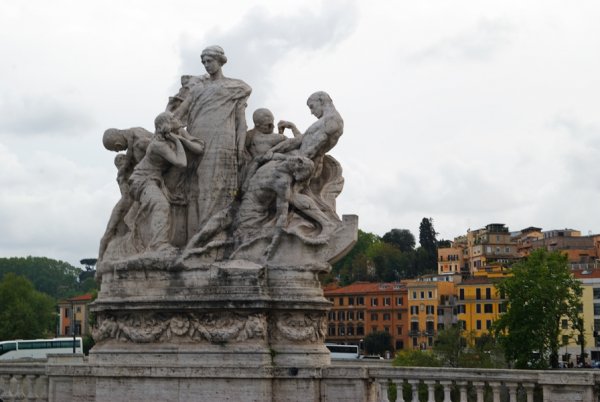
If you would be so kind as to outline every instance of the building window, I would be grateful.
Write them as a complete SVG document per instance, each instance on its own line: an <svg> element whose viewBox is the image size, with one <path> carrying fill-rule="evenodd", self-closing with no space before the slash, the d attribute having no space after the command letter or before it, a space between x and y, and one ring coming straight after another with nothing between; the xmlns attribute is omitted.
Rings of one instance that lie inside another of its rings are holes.
<svg viewBox="0 0 600 402"><path fill-rule="evenodd" d="M377 332L377 326L372 326L371 331L371 333L373 333Z"/></svg>
<svg viewBox="0 0 600 402"><path fill-rule="evenodd" d="M352 325L348 325L347 328L347 335L349 336L353 336L354 334L354 327Z"/></svg>
<svg viewBox="0 0 600 402"><path fill-rule="evenodd" d="M428 291L428 298L431 299L433 298L433 293L432 291Z"/></svg>
<svg viewBox="0 0 600 402"><path fill-rule="evenodd" d="M410 307L411 315L418 315L419 313L419 311L418 306L412 306Z"/></svg>
<svg viewBox="0 0 600 402"><path fill-rule="evenodd" d="M426 307L426 314L433 315L434 313L434 306L428 305Z"/></svg>
<svg viewBox="0 0 600 402"><path fill-rule="evenodd" d="M341 321L345 321L345 312L343 311L339 311L338 314L338 320Z"/></svg>
<svg viewBox="0 0 600 402"><path fill-rule="evenodd" d="M413 347L417 347L418 345L418 341L416 337L413 337L412 339L412 343Z"/></svg>
<svg viewBox="0 0 600 402"><path fill-rule="evenodd" d="M389 330L389 326L384 326L384 332L389 333L390 331Z"/></svg>
<svg viewBox="0 0 600 402"><path fill-rule="evenodd" d="M561 328L564 329L568 329L568 321L567 319L563 319L562 321L561 319Z"/></svg>
<svg viewBox="0 0 600 402"><path fill-rule="evenodd" d="M397 319L400 320L402 319L402 314L403 313L399 312L397 314Z"/></svg>
<svg viewBox="0 0 600 402"><path fill-rule="evenodd" d="M417 298L417 293L418 292L414 291L412 293L412 297L415 301Z"/></svg>
<svg viewBox="0 0 600 402"><path fill-rule="evenodd" d="M476 300L481 300L481 290L480 288L476 288Z"/></svg>
<svg viewBox="0 0 600 402"><path fill-rule="evenodd" d="M426 292L422 291L420 293L420 297L422 301L425 297L425 295L424 297L425 293Z"/></svg>
<svg viewBox="0 0 600 402"><path fill-rule="evenodd" d="M426 324L426 332L431 335L433 334L434 330L434 322L432 321L427 321Z"/></svg>
<svg viewBox="0 0 600 402"><path fill-rule="evenodd" d="M594 315L600 315L600 303L594 303L594 309L593 307Z"/></svg>
<svg viewBox="0 0 600 402"><path fill-rule="evenodd" d="M348 297L348 305L354 305L354 298L352 297Z"/></svg>
<svg viewBox="0 0 600 402"><path fill-rule="evenodd" d="M361 321L364 320L364 313L363 311L359 311L358 313L357 311L357 320Z"/></svg>
<svg viewBox="0 0 600 402"><path fill-rule="evenodd" d="M493 304L489 303L485 304L484 305L484 313L493 313Z"/></svg>
<svg viewBox="0 0 600 402"><path fill-rule="evenodd" d="M339 331L339 336L345 336L345 327L344 325L340 325L338 329Z"/></svg>
<svg viewBox="0 0 600 402"><path fill-rule="evenodd" d="M596 299L600 299L600 288L593 288L593 298Z"/></svg>
<svg viewBox="0 0 600 402"><path fill-rule="evenodd" d="M397 328L396 334L398 335L402 335L402 328L403 327L399 326Z"/></svg>
<svg viewBox="0 0 600 402"><path fill-rule="evenodd" d="M334 330L336 330L335 325L330 325L328 328L328 335L330 336L334 336L336 335L336 331Z"/></svg>
<svg viewBox="0 0 600 402"><path fill-rule="evenodd" d="M442 308L438 308L437 311L438 316L444 316L445 314L445 310Z"/></svg>
<svg viewBox="0 0 600 402"><path fill-rule="evenodd" d="M64 308L64 316L65 318L69 318L70 314L70 309L68 308Z"/></svg>
<svg viewBox="0 0 600 402"><path fill-rule="evenodd" d="M390 313L384 313L383 316L383 320L386 321L387 321L391 320L391 316Z"/></svg>
<svg viewBox="0 0 600 402"><path fill-rule="evenodd" d="M81 308L79 305L76 310L77 313L81 313Z"/></svg>
<svg viewBox="0 0 600 402"><path fill-rule="evenodd" d="M361 336L365 335L364 334L364 328L363 326L359 324L356 329L356 335Z"/></svg>
<svg viewBox="0 0 600 402"><path fill-rule="evenodd" d="M486 328L487 330L491 330L492 326L492 321L490 320L486 320Z"/></svg>
<svg viewBox="0 0 600 402"><path fill-rule="evenodd" d="M411 322L410 331L413 332L418 332L419 330L419 325L418 321L413 321Z"/></svg>
<svg viewBox="0 0 600 402"><path fill-rule="evenodd" d="M339 305L342 306L344 305L344 299L343 297L339 297Z"/></svg>
<svg viewBox="0 0 600 402"><path fill-rule="evenodd" d="M384 297L383 301L383 305L386 306L390 306L391 304L391 298L389 297Z"/></svg>
<svg viewBox="0 0 600 402"><path fill-rule="evenodd" d="M371 306L378 306L378 299L376 297L372 297L371 300Z"/></svg>
<svg viewBox="0 0 600 402"><path fill-rule="evenodd" d="M476 328L477 330L481 330L482 326L481 328L481 320L476 320Z"/></svg>
<svg viewBox="0 0 600 402"><path fill-rule="evenodd" d="M353 311L349 311L347 314L347 319L350 321L354 320L354 313Z"/></svg>
<svg viewBox="0 0 600 402"><path fill-rule="evenodd" d="M358 296L357 299L357 305L364 305L364 297L360 296Z"/></svg>
<svg viewBox="0 0 600 402"><path fill-rule="evenodd" d="M396 305L398 306L402 306L403 304L403 297L396 297Z"/></svg>
<svg viewBox="0 0 600 402"><path fill-rule="evenodd" d="M460 289L459 292L459 300L464 300L464 289Z"/></svg>
<svg viewBox="0 0 600 402"><path fill-rule="evenodd" d="M476 313L481 313L481 304L476 304Z"/></svg>
<svg viewBox="0 0 600 402"><path fill-rule="evenodd" d="M487 300L491 299L491 290L490 288L486 288L485 290L486 296L485 296Z"/></svg>
<svg viewBox="0 0 600 402"><path fill-rule="evenodd" d="M334 313L336 312L331 311L328 313L328 317L329 321L335 321L336 314Z"/></svg>
<svg viewBox="0 0 600 402"><path fill-rule="evenodd" d="M506 302L505 302L498 304L498 312L501 313L505 313L507 310L507 306Z"/></svg>
<svg viewBox="0 0 600 402"><path fill-rule="evenodd" d="M377 321L378 319L378 314L376 313L371 313L371 321Z"/></svg>

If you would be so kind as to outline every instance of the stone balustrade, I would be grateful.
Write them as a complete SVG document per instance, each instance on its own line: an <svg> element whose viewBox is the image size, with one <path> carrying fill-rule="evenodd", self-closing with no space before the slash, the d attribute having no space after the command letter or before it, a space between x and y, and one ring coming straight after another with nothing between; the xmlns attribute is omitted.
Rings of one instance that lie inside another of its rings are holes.
<svg viewBox="0 0 600 402"><path fill-rule="evenodd" d="M331 366L320 369L273 370L268 377L281 384L286 381L314 382L315 399L324 402L344 401L391 402L395 393L395 401L460 402L560 402L566 401L599 402L597 389L600 382L600 371L575 369L554 371L483 369L421 368L392 367L385 363L375 364L363 363L359 365L336 362ZM42 361L0 364L0 402L59 402L53 395L61 395L61 399L68 398L64 393L49 392L50 388L64 387L66 377L70 377L74 388L66 387L76 394L70 400L79 400L82 394L87 394L89 402L94 400L96 377L111 377L110 368L104 366L101 370L82 359L60 366ZM306 400L306 395L289 395L289 401ZM114 372L114 379L124 372Z"/></svg>
<svg viewBox="0 0 600 402"><path fill-rule="evenodd" d="M49 380L46 374L47 366L45 361L34 361L36 362L18 363L0 363L0 402L15 402L19 401L36 402L44 402L48 401L48 388Z"/></svg>

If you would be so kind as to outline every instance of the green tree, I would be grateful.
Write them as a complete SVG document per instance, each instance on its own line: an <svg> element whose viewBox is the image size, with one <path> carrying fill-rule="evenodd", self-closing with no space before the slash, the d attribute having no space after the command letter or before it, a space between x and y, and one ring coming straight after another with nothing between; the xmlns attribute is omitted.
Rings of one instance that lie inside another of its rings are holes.
<svg viewBox="0 0 600 402"><path fill-rule="evenodd" d="M414 250L415 244L415 237L409 230L405 229L391 229L389 232L385 233L381 239L384 242L392 245L399 249L402 252L409 252Z"/></svg>
<svg viewBox="0 0 600 402"><path fill-rule="evenodd" d="M367 256L369 250L372 246L381 242L378 236L372 233L366 232L359 229L357 241L348 254L333 264L331 273L322 277L321 280L324 284L339 278L341 286L345 286L359 280L375 280L374 275L372 278L369 271L371 262Z"/></svg>
<svg viewBox="0 0 600 402"><path fill-rule="evenodd" d="M384 242L380 242L373 245L368 251L368 256L373 263L377 280L383 282L388 282L397 281L401 279L398 269L402 261L402 256L403 254L399 249L392 245Z"/></svg>
<svg viewBox="0 0 600 402"><path fill-rule="evenodd" d="M439 332L433 348L434 353L435 353L444 366L451 367L460 367L461 359L466 346L466 341L462 335L462 329L456 325Z"/></svg>
<svg viewBox="0 0 600 402"><path fill-rule="evenodd" d="M391 335L387 332L381 331L377 331L369 334L364 338L364 346L366 354L383 356L386 351L392 351L392 339Z"/></svg>
<svg viewBox="0 0 600 402"><path fill-rule="evenodd" d="M25 278L8 272L0 282L0 324L0 340L45 338L54 334L55 314L55 304L51 297L35 290L31 282Z"/></svg>
<svg viewBox="0 0 600 402"><path fill-rule="evenodd" d="M431 351L423 350L425 351L417 350L402 350L397 352L395 357L392 363L394 366L411 367L441 367L442 363L435 354Z"/></svg>
<svg viewBox="0 0 600 402"><path fill-rule="evenodd" d="M540 368L557 367L561 318L566 318L575 324L580 318L579 311L582 291L579 282L572 276L567 263L567 257L557 252L550 253L544 249L538 249L524 260L512 266L513 276L504 279L497 284L498 289L505 294L508 301L508 309L495 324L495 330L504 349L508 361L513 361L516 368Z"/></svg>
<svg viewBox="0 0 600 402"><path fill-rule="evenodd" d="M13 273L17 275L23 276L29 280L38 291L45 293L57 299L69 297L81 292L79 288L78 276L83 271L65 262L42 257L28 257L24 258L19 257L5 258L0 258L0 280L8 273Z"/></svg>
<svg viewBox="0 0 600 402"><path fill-rule="evenodd" d="M433 218L423 218L419 227L419 240L420 246L417 252L417 275L428 273L432 273L437 271L437 246L436 233L433 226Z"/></svg>

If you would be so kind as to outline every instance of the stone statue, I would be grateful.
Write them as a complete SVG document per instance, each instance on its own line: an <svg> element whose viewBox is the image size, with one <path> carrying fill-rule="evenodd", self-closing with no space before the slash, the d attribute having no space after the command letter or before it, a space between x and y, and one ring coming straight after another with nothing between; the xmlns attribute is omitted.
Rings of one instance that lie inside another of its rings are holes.
<svg viewBox="0 0 600 402"><path fill-rule="evenodd" d="M113 209L105 233L100 241L99 260L103 259L105 251L109 244L115 237L122 236L129 231L128 227L125 223L125 217L132 205L132 200L129 193L129 187L128 180L134 168L144 157L149 143L151 139L152 133L140 127L136 127L131 129L121 130L112 128L105 131L103 138L103 143L106 149L117 152L126 151L126 154L118 154L115 158L115 164L118 170L117 181L120 189L121 197Z"/></svg>
<svg viewBox="0 0 600 402"><path fill-rule="evenodd" d="M189 137L179 121L171 112L163 112L156 117L155 122L156 133L148 146L145 156L135 167L130 177L130 189L132 198L140 204L131 238L137 251L150 251L175 250L170 241L172 220L171 216L170 193L164 181L164 173L169 167L187 168L187 161L184 144L188 150L200 155L204 147L201 141Z"/></svg>
<svg viewBox="0 0 600 402"><path fill-rule="evenodd" d="M238 172L244 161L244 148L247 128L245 118L246 101L251 92L251 88L241 80L228 78L223 75L222 66L228 61L223 50L220 46L212 46L203 50L201 59L208 75L185 80L186 85L178 97L184 100L172 111L185 124L190 135L205 142L205 152L190 175L188 197L187 232L189 237L197 233L206 225L214 225L221 226L216 217L224 216L238 194L239 184ZM173 109L173 100L167 107Z"/></svg>
<svg viewBox="0 0 600 402"><path fill-rule="evenodd" d="M328 94L319 90L308 97L307 106L317 120L303 133L292 122L280 121L275 132L274 116L266 107L253 113L254 127L248 132L244 113L251 88L241 80L224 77L222 69L227 59L221 46L210 46L202 51L201 59L207 75L183 75L178 93L169 99L166 109L155 118L155 134L140 128L106 130L102 141L108 150L122 152L115 157L121 200L115 205L101 243L96 277L102 282L93 309L97 321L93 333L96 343L90 354L90 363L131 367L154 365L174 368L168 374L192 367L199 372L220 372L227 364L248 378L258 371L267 375L261 385L252 386L251 400L283 400L271 384L271 367L323 367L330 363L329 352L325 346L326 314L330 304L323 296L318 277L331 269L330 264L347 253L357 239L357 216L338 217L335 203L344 183L340 164L328 154L343 134L344 122ZM219 381L217 400L239 400ZM206 379L190 378L198 390L214 379L209 375ZM155 395L132 379L128 379L149 400ZM215 400L216 393L203 399ZM292 136L284 135L285 130L291 130Z"/></svg>

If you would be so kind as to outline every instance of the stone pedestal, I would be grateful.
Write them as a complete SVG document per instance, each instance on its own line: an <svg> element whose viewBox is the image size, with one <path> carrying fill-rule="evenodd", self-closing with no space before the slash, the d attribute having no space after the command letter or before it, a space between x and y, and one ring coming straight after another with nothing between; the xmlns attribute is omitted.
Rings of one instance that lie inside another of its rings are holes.
<svg viewBox="0 0 600 402"><path fill-rule="evenodd" d="M131 401L152 399L186 401L197 400L216 401L255 400L318 400L320 370L330 364L330 355L324 343L327 328L326 315L330 304L324 296L317 276L330 270L330 264L321 261L329 254L339 254L339 250L297 243L294 247L283 248L261 264L242 259L207 262L201 259L173 257L169 260L154 260L151 255L103 264L101 290L92 307L97 322L94 331L96 344L90 353L89 364L95 372L95 401ZM357 221L355 217L344 217L345 229L338 234L340 241L333 243L345 247L355 241ZM291 237L282 244L295 243L295 238ZM296 396L289 397L290 387L295 389ZM121 373L119 379L115 380L115 372ZM261 247L258 241L252 248Z"/></svg>

